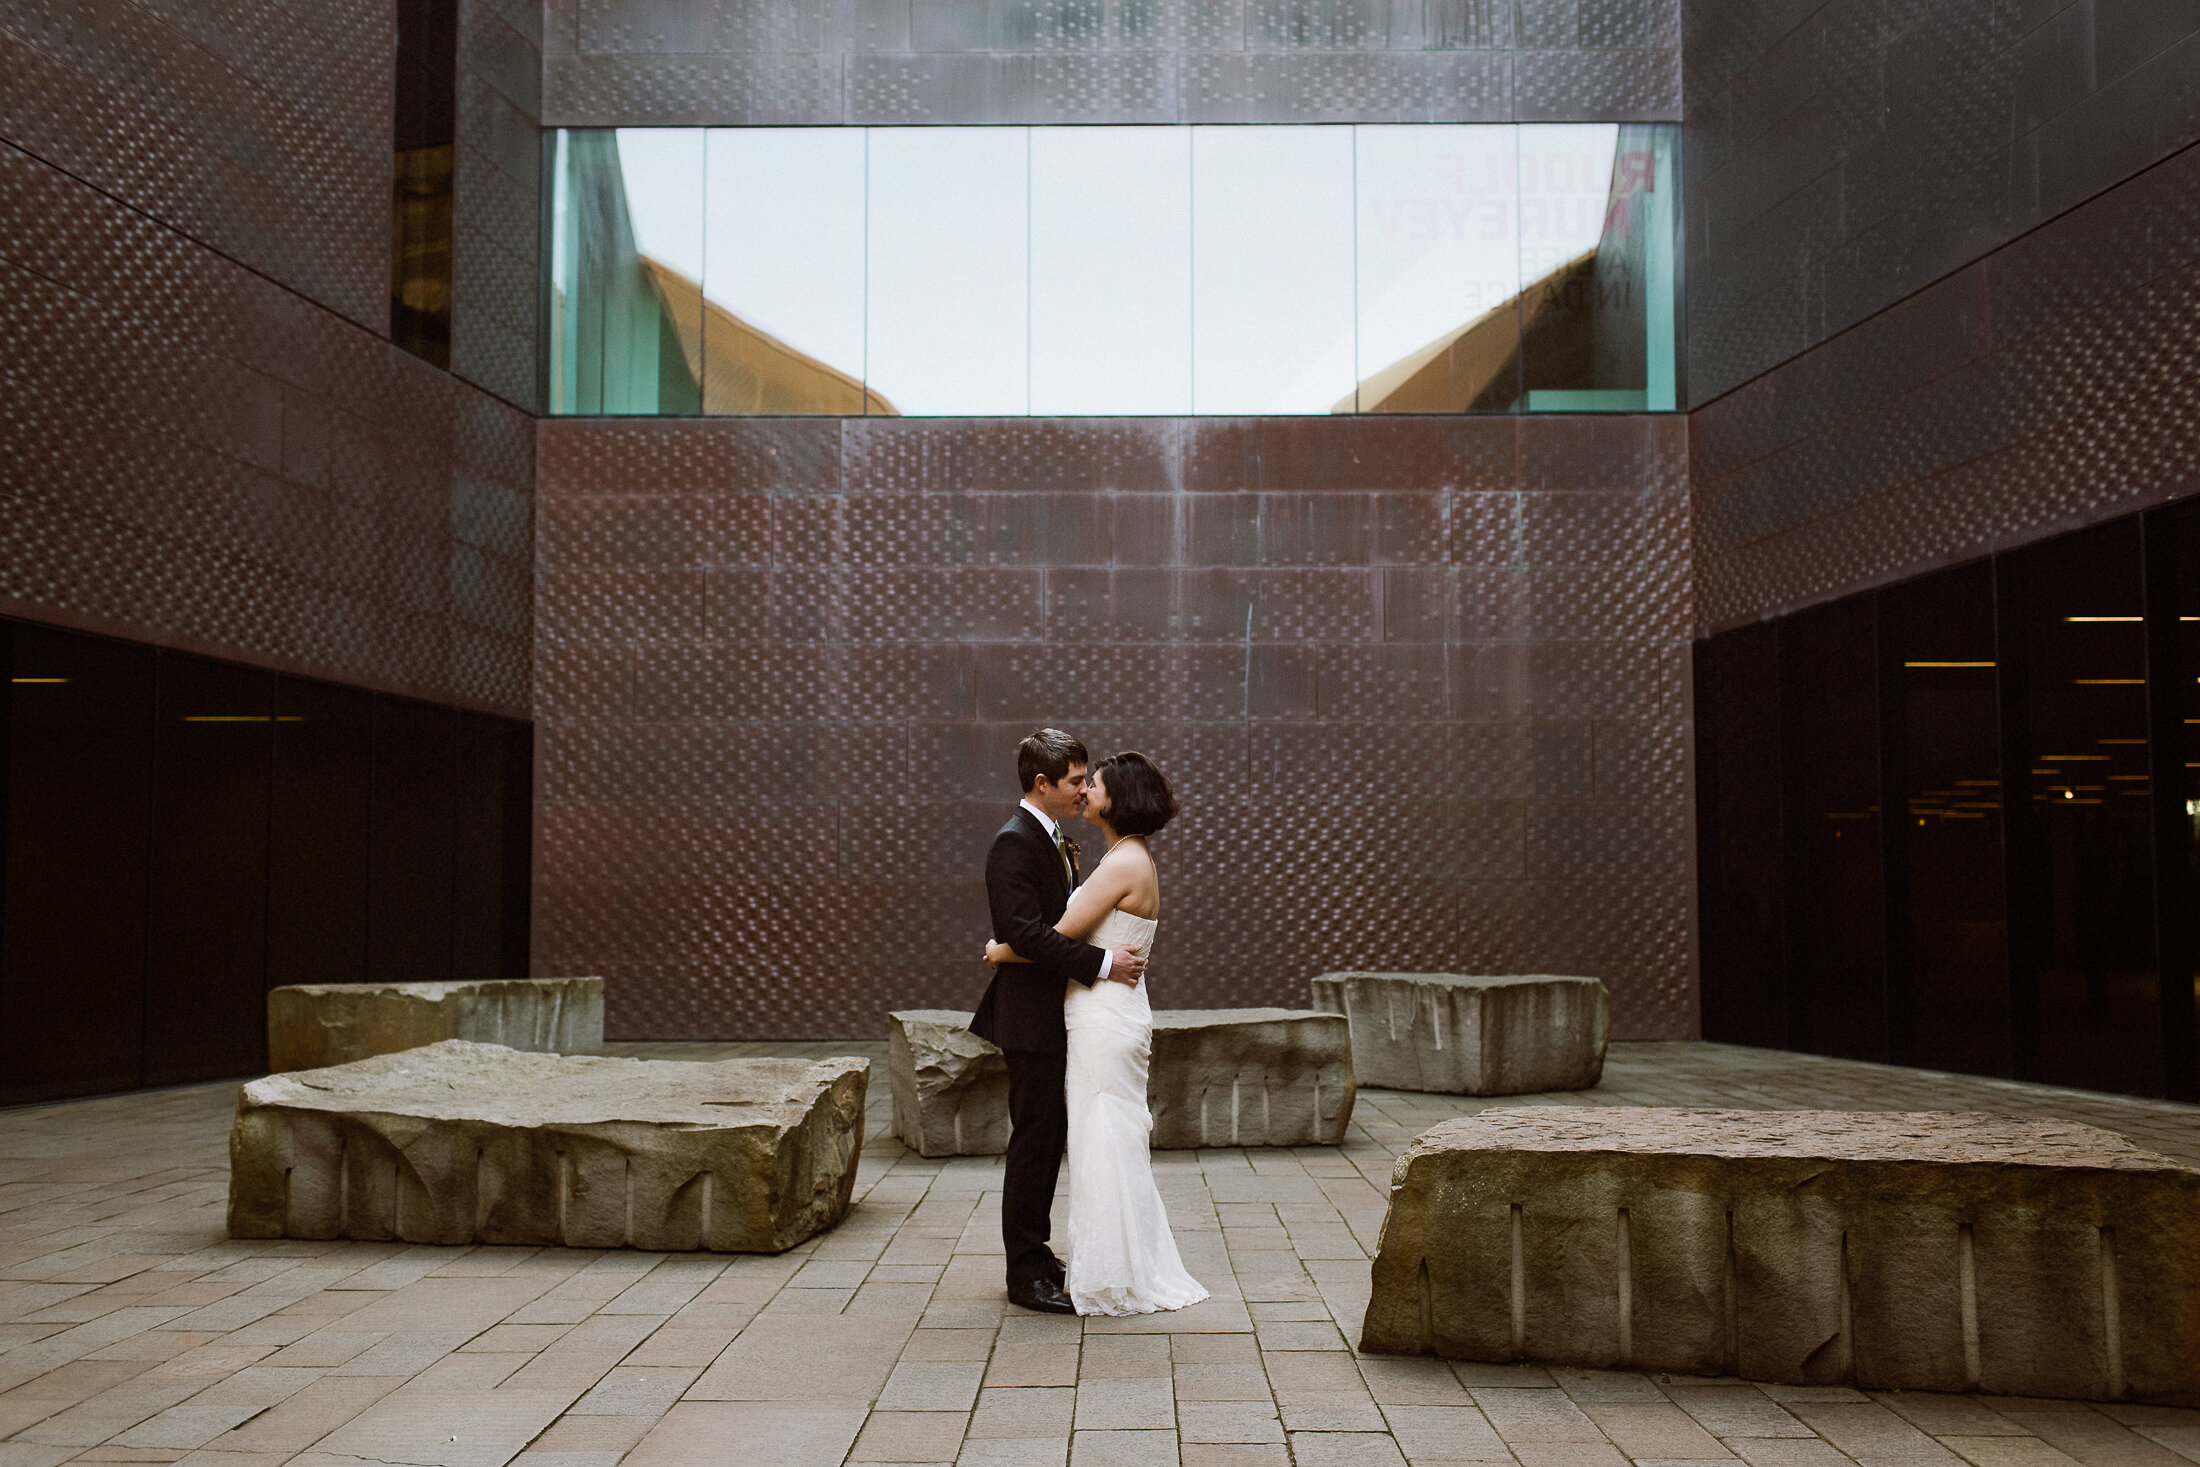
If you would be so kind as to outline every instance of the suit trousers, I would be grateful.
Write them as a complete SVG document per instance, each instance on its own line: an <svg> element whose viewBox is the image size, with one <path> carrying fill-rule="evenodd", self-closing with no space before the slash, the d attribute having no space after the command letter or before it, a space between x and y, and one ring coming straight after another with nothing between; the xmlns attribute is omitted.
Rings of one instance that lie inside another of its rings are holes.
<svg viewBox="0 0 2200 1467"><path fill-rule="evenodd" d="M1011 1289L1037 1279L1059 1279L1061 1268L1050 1246L1050 1214L1067 1139L1068 1124L1065 1093L1066 1050L1003 1050L1008 1072L1011 1131L1005 1161L1001 1216L1007 1283Z"/></svg>

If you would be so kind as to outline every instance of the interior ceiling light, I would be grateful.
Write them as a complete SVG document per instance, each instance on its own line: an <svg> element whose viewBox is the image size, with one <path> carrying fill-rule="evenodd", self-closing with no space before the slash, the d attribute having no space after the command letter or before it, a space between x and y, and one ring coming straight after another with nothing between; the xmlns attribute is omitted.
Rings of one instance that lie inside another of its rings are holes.
<svg viewBox="0 0 2200 1467"><path fill-rule="evenodd" d="M1947 668L1991 668L1997 665L1993 660L1985 661L1906 661L1903 666L1910 668L1942 669Z"/></svg>
<svg viewBox="0 0 2200 1467"><path fill-rule="evenodd" d="M2105 762L2110 760L2112 756L2097 754L2066 754L2062 755L2042 755L2038 757L2044 762L2056 761L2065 762Z"/></svg>
<svg viewBox="0 0 2200 1467"><path fill-rule="evenodd" d="M2072 681L2077 685L2144 685L2144 678L2079 678Z"/></svg>
<svg viewBox="0 0 2200 1467"><path fill-rule="evenodd" d="M2104 745L2143 745L2147 743L2147 739L2139 738L2101 738L2096 741Z"/></svg>
<svg viewBox="0 0 2200 1467"><path fill-rule="evenodd" d="M2141 616L2133 615L2131 616L2066 616L2065 621L2076 623L2135 623L2144 620ZM2200 620L2200 618L2182 618L2186 620Z"/></svg>
<svg viewBox="0 0 2200 1467"><path fill-rule="evenodd" d="M15 684L61 684L68 683L70 679L63 677L12 677L11 682Z"/></svg>

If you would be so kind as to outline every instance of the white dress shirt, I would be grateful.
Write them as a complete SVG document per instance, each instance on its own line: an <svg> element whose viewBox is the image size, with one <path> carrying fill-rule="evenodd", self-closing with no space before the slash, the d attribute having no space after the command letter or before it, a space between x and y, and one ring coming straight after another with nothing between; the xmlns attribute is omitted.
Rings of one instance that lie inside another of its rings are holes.
<svg viewBox="0 0 2200 1467"><path fill-rule="evenodd" d="M1055 841L1057 832L1057 823L1030 800L1020 800L1021 808L1030 812L1038 821L1050 839ZM1112 950L1103 949L1103 960L1095 981L1106 978L1112 966Z"/></svg>

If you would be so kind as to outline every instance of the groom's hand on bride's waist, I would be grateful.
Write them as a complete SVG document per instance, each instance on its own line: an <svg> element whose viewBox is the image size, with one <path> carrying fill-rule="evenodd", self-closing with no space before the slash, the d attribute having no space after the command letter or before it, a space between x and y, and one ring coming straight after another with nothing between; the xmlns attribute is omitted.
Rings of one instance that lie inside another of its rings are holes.
<svg viewBox="0 0 2200 1467"><path fill-rule="evenodd" d="M1108 981L1114 981L1135 987L1141 979L1145 968L1145 961L1137 947L1125 947L1108 950L1113 954L1106 977Z"/></svg>

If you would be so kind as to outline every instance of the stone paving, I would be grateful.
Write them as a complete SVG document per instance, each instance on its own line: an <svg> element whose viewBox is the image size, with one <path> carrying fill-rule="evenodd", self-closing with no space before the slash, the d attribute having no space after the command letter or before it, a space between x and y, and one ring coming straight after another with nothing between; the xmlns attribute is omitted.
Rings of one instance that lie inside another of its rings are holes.
<svg viewBox="0 0 2200 1467"><path fill-rule="evenodd" d="M1845 1467L2186 1467L2200 1460L2200 1412L2032 1400L1761 1386L1726 1380L1484 1366L1356 1355L1355 1338L1392 1155L1428 1124L1487 1106L1476 1099L1364 1090L1344 1147L1157 1153L1156 1168L1187 1263L1216 1297L1179 1314L1084 1321L1011 1311L1000 1293L997 1157L923 1161L892 1140L884 1075L876 1072L857 1205L841 1228L779 1257L226 1240L222 1230L232 1086L201 1087L0 1113L0 1467L55 1467L66 1462L187 1462L196 1467L505 1467L728 1467L906 1462L1085 1467L1336 1467L1463 1462L1541 1467ZM1618 1044L1597 1091L1494 1102L1980 1110L2080 1119L2200 1163L2200 1109L1706 1044ZM884 1055L879 1044L612 1045L617 1053L683 1058L749 1053Z"/></svg>

